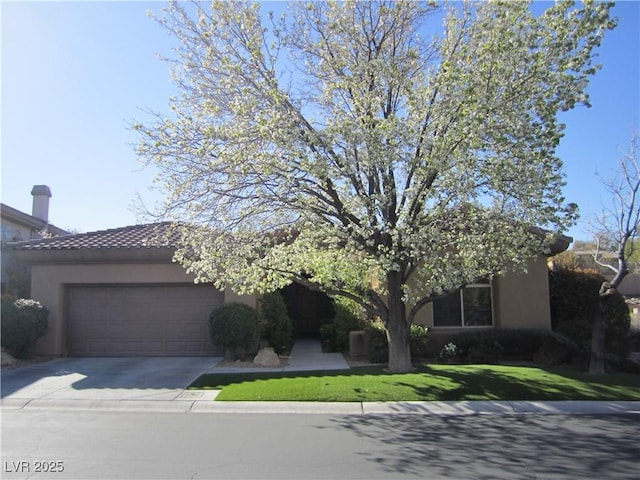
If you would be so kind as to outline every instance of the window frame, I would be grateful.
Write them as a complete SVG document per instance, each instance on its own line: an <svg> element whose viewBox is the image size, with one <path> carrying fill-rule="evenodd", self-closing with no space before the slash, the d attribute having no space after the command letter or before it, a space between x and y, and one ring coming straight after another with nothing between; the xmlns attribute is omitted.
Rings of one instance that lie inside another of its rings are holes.
<svg viewBox="0 0 640 480"><path fill-rule="evenodd" d="M451 294L457 293L459 298L459 303L461 325L436 325L435 308L432 308L432 327L436 329L481 329L494 328L495 324L494 300L493 281L487 279L487 283L475 283L469 284L453 293ZM471 289L473 288L488 288L489 290L491 311L491 324L487 325L465 325L464 292L465 289Z"/></svg>

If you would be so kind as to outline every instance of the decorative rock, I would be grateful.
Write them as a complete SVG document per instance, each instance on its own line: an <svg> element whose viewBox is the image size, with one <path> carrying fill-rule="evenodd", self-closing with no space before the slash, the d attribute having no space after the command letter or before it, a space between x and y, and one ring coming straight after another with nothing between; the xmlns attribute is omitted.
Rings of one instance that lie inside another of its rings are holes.
<svg viewBox="0 0 640 480"><path fill-rule="evenodd" d="M280 367L280 360L278 356L274 351L273 347L265 347L259 351L253 361L255 364L268 367Z"/></svg>

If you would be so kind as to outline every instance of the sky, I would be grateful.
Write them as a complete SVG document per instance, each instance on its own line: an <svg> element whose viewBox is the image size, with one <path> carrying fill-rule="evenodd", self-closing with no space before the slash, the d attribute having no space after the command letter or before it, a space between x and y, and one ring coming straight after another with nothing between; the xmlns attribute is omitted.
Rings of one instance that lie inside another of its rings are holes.
<svg viewBox="0 0 640 480"><path fill-rule="evenodd" d="M170 54L176 40L147 16L147 11L159 13L165 4L157 2L40 2L0 0L1 32L1 109L0 122L1 202L27 213L31 212L33 184L46 184L52 189L49 220L58 227L84 232L131 225L146 221L136 211L137 197L149 205L161 199L158 192L150 190L155 171L142 168L135 154L136 134L128 127L132 122L150 120L145 110L169 112L169 98L178 92L171 83L167 66L157 56ZM632 133L640 129L640 1L623 1L616 4L612 12L619 20L618 27L605 36L597 61L604 66L592 79L588 90L592 105L561 114L560 120L566 124L566 133L557 151L564 163L567 183L565 198L580 205L581 217L579 223L566 233L577 239L588 239L587 218L600 212L607 193L595 173L606 177L613 173L620 157L628 150ZM283 7L270 4L265 9Z"/></svg>

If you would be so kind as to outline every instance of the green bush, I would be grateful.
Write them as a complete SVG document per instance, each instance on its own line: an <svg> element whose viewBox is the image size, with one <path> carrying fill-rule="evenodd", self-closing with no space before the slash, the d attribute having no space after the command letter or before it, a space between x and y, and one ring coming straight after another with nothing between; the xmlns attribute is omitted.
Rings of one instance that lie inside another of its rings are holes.
<svg viewBox="0 0 640 480"><path fill-rule="evenodd" d="M368 348L368 358L371 363L387 363L389 354L388 341L385 328L381 321L376 321L371 323L364 329ZM409 333L409 341L412 358L422 358L427 356L427 345L431 331L427 327L416 325L411 325Z"/></svg>
<svg viewBox="0 0 640 480"><path fill-rule="evenodd" d="M322 348L324 352L334 352L337 350L336 343L336 329L334 324L331 320L330 323L325 323L321 325L319 331L321 342Z"/></svg>
<svg viewBox="0 0 640 480"><path fill-rule="evenodd" d="M427 356L427 345L430 335L430 331L427 327L418 325L411 325L409 333L409 339L412 358L423 358Z"/></svg>
<svg viewBox="0 0 640 480"><path fill-rule="evenodd" d="M628 333L627 340L628 350L631 352L640 352L640 329L634 329L630 329Z"/></svg>
<svg viewBox="0 0 640 480"><path fill-rule="evenodd" d="M456 363L460 361L460 353L459 349L455 343L450 342L443 346L437 357L439 362L446 363Z"/></svg>
<svg viewBox="0 0 640 480"><path fill-rule="evenodd" d="M272 292L263 296L260 302L261 306L260 314L261 318L262 335L274 349L276 353L281 354L291 348L292 340L292 321L288 316L285 302L279 292Z"/></svg>
<svg viewBox="0 0 640 480"><path fill-rule="evenodd" d="M560 335L553 336L549 335L544 339L540 349L536 353L533 360L537 363L544 365L559 365L567 363L570 361L574 348L571 343L567 341L564 336Z"/></svg>
<svg viewBox="0 0 640 480"><path fill-rule="evenodd" d="M504 349L498 340L486 337L469 348L467 355L468 361L473 364L498 364L502 360Z"/></svg>
<svg viewBox="0 0 640 480"><path fill-rule="evenodd" d="M337 302L334 306L335 314L333 322L335 333L335 345L337 351L349 351L349 332L362 330L364 328L365 324L357 309L353 308L343 302Z"/></svg>
<svg viewBox="0 0 640 480"><path fill-rule="evenodd" d="M230 360L240 359L244 360L247 354L255 354L260 333L260 324L258 312L253 308L247 305L239 303L228 303L212 311L209 320L210 333L213 344L225 350L225 359Z"/></svg>
<svg viewBox="0 0 640 480"><path fill-rule="evenodd" d="M549 333L535 330L487 330L463 332L453 337L451 341L457 348L458 361L476 363L494 363L504 359L523 361L532 361L535 354L541 347Z"/></svg>
<svg viewBox="0 0 640 480"><path fill-rule="evenodd" d="M366 312L356 303L343 298L339 298L335 300L333 307L335 314L329 323L323 324L320 328L320 335L323 348L328 351L339 351L341 352L349 350L349 332L363 330L366 324Z"/></svg>
<svg viewBox="0 0 640 480"><path fill-rule="evenodd" d="M1 301L1 314L2 318L1 327L1 345L13 356L17 358L28 358L29 355L38 338L42 337L46 333L48 326L48 316L49 312L37 301L29 299L17 299L11 296L5 295Z"/></svg>
<svg viewBox="0 0 640 480"><path fill-rule="evenodd" d="M590 353L592 326L599 309L600 298L598 293L601 285L606 279L596 271L558 269L549 272L550 307L552 327L554 331L566 336L578 346L579 351ZM608 300L605 311L605 349L608 354L620 358L626 357L628 345L627 334L629 330L630 320L628 308L621 294L617 293Z"/></svg>
<svg viewBox="0 0 640 480"><path fill-rule="evenodd" d="M365 327L365 335L368 352L368 360L373 363L384 363L388 362L388 357L389 353L385 327L381 321L374 321Z"/></svg>

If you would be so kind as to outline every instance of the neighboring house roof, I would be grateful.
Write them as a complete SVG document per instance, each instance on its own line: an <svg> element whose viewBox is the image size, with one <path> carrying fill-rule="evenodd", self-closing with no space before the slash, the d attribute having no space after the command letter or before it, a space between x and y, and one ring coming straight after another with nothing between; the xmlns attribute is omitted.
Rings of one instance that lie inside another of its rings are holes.
<svg viewBox="0 0 640 480"><path fill-rule="evenodd" d="M0 212L2 223L10 223L22 226L34 232L40 232L45 235L51 235L55 236L64 235L68 235L71 233L67 231L32 215L26 213L4 204L0 204Z"/></svg>
<svg viewBox="0 0 640 480"><path fill-rule="evenodd" d="M161 222L157 223L137 225L58 237L16 242L9 244L9 248L14 251L19 258L30 263L64 263L71 260L78 261L106 262L117 261L165 261L173 257L179 237L179 231L172 222Z"/></svg>

